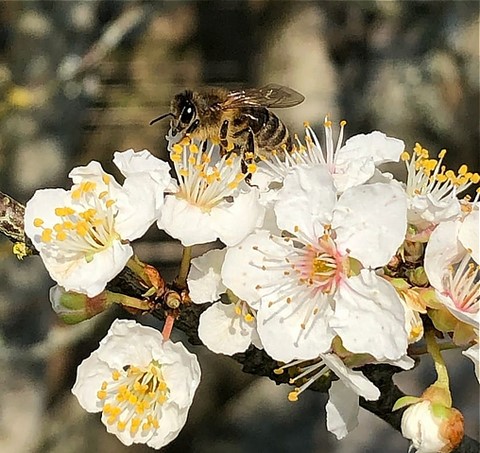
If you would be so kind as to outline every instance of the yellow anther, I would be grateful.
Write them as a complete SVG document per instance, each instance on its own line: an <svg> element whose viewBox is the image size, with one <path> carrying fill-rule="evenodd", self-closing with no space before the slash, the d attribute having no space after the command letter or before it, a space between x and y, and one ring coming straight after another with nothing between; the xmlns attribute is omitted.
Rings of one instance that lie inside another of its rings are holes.
<svg viewBox="0 0 480 453"><path fill-rule="evenodd" d="M87 222L83 221L79 222L78 222L76 226L76 230L79 235L83 237L86 236L89 230L89 226L88 226Z"/></svg>
<svg viewBox="0 0 480 453"><path fill-rule="evenodd" d="M107 418L107 424L110 425L114 424L116 420L119 417L116 415L112 415Z"/></svg>
<svg viewBox="0 0 480 453"><path fill-rule="evenodd" d="M468 169L467 165L463 164L464 165L461 165L458 171L458 174L461 175L465 175L467 173Z"/></svg>
<svg viewBox="0 0 480 453"><path fill-rule="evenodd" d="M410 155L407 151L403 151L405 152L402 152L400 157L402 161L409 161L410 159Z"/></svg>
<svg viewBox="0 0 480 453"><path fill-rule="evenodd" d="M117 429L120 431L124 431L126 428L126 423L122 421L118 421L117 425Z"/></svg>
<svg viewBox="0 0 480 453"><path fill-rule="evenodd" d="M225 148L227 152L231 151L233 150L235 146L233 142L228 142L227 147Z"/></svg>
<svg viewBox="0 0 480 453"><path fill-rule="evenodd" d="M163 380L158 383L158 389L162 391L168 390L168 387L165 381L164 382Z"/></svg>
<svg viewBox="0 0 480 453"><path fill-rule="evenodd" d="M72 191L71 196L73 200L79 200L82 194L82 191L80 189L76 189Z"/></svg>
<svg viewBox="0 0 480 453"><path fill-rule="evenodd" d="M254 320L254 318L252 314L248 313L244 316L245 321L248 323L253 322Z"/></svg>
<svg viewBox="0 0 480 453"><path fill-rule="evenodd" d="M232 182L231 182L226 186L230 189L233 190L237 188L238 186L238 182L234 181Z"/></svg>
<svg viewBox="0 0 480 453"><path fill-rule="evenodd" d="M445 156L447 152L447 150L445 149L443 149L439 152L438 157L439 159L443 159Z"/></svg>
<svg viewBox="0 0 480 453"><path fill-rule="evenodd" d="M99 390L97 393L97 398L101 400L105 399L107 396L107 392L104 390Z"/></svg>
<svg viewBox="0 0 480 453"><path fill-rule="evenodd" d="M102 191L98 196L99 199L102 199L106 197L106 195L107 197L109 192L107 191Z"/></svg>
<svg viewBox="0 0 480 453"><path fill-rule="evenodd" d="M190 143L189 149L192 154L195 154L199 152L199 149L197 145L193 143L191 145Z"/></svg>
<svg viewBox="0 0 480 453"><path fill-rule="evenodd" d="M192 165L194 165L196 162L196 158L194 156L190 156L188 159L188 162ZM203 156L202 157L203 159Z"/></svg>
<svg viewBox="0 0 480 453"><path fill-rule="evenodd" d="M67 239L67 233L64 231L59 231L56 236L56 239L59 241L63 241Z"/></svg>
<svg viewBox="0 0 480 453"><path fill-rule="evenodd" d="M47 243L51 242L52 240L52 229L48 228L42 231L41 237L41 241Z"/></svg>
<svg viewBox="0 0 480 453"><path fill-rule="evenodd" d="M288 399L290 402L294 402L298 401L298 391L293 391L288 394Z"/></svg>
<svg viewBox="0 0 480 453"><path fill-rule="evenodd" d="M308 121L304 121L303 123L303 127L306 128L310 128L310 123Z"/></svg>
<svg viewBox="0 0 480 453"><path fill-rule="evenodd" d="M254 163L252 163L248 165L247 169L248 173L255 173L257 170L257 165Z"/></svg>
<svg viewBox="0 0 480 453"><path fill-rule="evenodd" d="M60 224L58 223L54 225L53 228L54 231L59 232L63 230L64 228L63 224Z"/></svg>
<svg viewBox="0 0 480 453"><path fill-rule="evenodd" d="M190 138L187 136L186 136L182 138L178 143L181 147L189 145L191 142Z"/></svg>
<svg viewBox="0 0 480 453"><path fill-rule="evenodd" d="M447 181L447 176L446 178L445 174L440 174L436 175L435 179L439 182L443 183L443 182Z"/></svg>
<svg viewBox="0 0 480 453"><path fill-rule="evenodd" d="M167 396L164 394L160 394L157 399L158 403L160 404L164 404L167 399Z"/></svg>
<svg viewBox="0 0 480 453"><path fill-rule="evenodd" d="M44 223L44 221L40 218L35 218L33 223L35 227L41 227Z"/></svg>
<svg viewBox="0 0 480 453"><path fill-rule="evenodd" d="M104 184L108 185L110 182L110 175L104 174L102 176L102 180L104 183Z"/></svg>
<svg viewBox="0 0 480 453"><path fill-rule="evenodd" d="M181 162L182 160L182 156L178 154L172 154L170 157L173 162Z"/></svg>
<svg viewBox="0 0 480 453"><path fill-rule="evenodd" d="M141 419L135 417L131 419L130 432L133 434L137 432L139 428L141 423Z"/></svg>
<svg viewBox="0 0 480 453"><path fill-rule="evenodd" d="M240 307L239 306L235 306L235 311L236 315L240 316L242 313L242 311Z"/></svg>
<svg viewBox="0 0 480 453"><path fill-rule="evenodd" d="M329 120L325 120L324 125L324 127L331 128L332 126L332 122Z"/></svg>
<svg viewBox="0 0 480 453"><path fill-rule="evenodd" d="M179 144L181 143L176 143L178 144L173 145L172 150L173 152L178 153L182 153L183 149L182 145Z"/></svg>
<svg viewBox="0 0 480 453"><path fill-rule="evenodd" d="M470 179L473 184L478 184L480 181L480 175L478 173L474 173L471 177L471 179Z"/></svg>
<svg viewBox="0 0 480 453"><path fill-rule="evenodd" d="M106 205L107 208L109 208L115 204L115 200L114 200L111 199L107 200L105 205Z"/></svg>
<svg viewBox="0 0 480 453"><path fill-rule="evenodd" d="M275 369L273 370L274 374L279 375L283 374L284 373L284 369L280 368Z"/></svg>
<svg viewBox="0 0 480 453"><path fill-rule="evenodd" d="M342 120L341 122L340 120L340 125L341 127L345 127L347 124L348 123L344 120Z"/></svg>
<svg viewBox="0 0 480 453"><path fill-rule="evenodd" d="M83 191L86 192L92 192L96 187L96 183L91 181L87 181L81 184L83 184Z"/></svg>
<svg viewBox="0 0 480 453"><path fill-rule="evenodd" d="M137 403L138 399L136 395L132 394L130 394L129 397L129 403L133 405L135 405Z"/></svg>

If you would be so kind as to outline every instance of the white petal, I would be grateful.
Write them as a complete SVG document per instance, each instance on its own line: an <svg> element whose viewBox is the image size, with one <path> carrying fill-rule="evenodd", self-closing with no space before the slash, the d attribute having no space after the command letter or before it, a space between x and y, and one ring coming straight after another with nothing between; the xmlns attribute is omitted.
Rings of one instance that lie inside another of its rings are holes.
<svg viewBox="0 0 480 453"><path fill-rule="evenodd" d="M405 145L403 141L398 139L386 136L383 132L375 131L368 134L362 134L356 135L347 140L344 146L336 153L336 162L341 163L366 157L370 159L377 165L389 162L398 162L401 154L405 149Z"/></svg>
<svg viewBox="0 0 480 453"><path fill-rule="evenodd" d="M357 259L366 267L379 267L387 264L404 240L407 226L406 219L406 195L398 184L388 184L376 183L363 186L355 187L348 190L341 196L334 210L332 226L337 235L336 243L341 251Z"/></svg>
<svg viewBox="0 0 480 453"><path fill-rule="evenodd" d="M399 367L405 370L409 370L413 368L415 365L415 360L414 360L407 355L406 355L396 360L385 360L378 363L386 363L394 366Z"/></svg>
<svg viewBox="0 0 480 453"><path fill-rule="evenodd" d="M446 268L452 264L461 260L465 253L465 251L457 239L460 225L459 221L447 221L438 225L431 235L428 242L425 252L424 267L430 284L441 292L443 291L443 278Z"/></svg>
<svg viewBox="0 0 480 453"><path fill-rule="evenodd" d="M104 171L100 163L96 161L92 161L85 166L73 168L69 174L69 176L75 185L87 181L95 182L97 186L95 190L98 194L103 191L109 189L110 195L115 197L117 191L121 190L121 187L115 179ZM106 174L110 181L108 186L104 183L103 178Z"/></svg>
<svg viewBox="0 0 480 453"><path fill-rule="evenodd" d="M86 294L90 297L94 297L104 290L107 283L119 274L133 254L133 248L128 244L123 244L119 241L114 241L109 247L100 252L94 254L91 261L87 262L84 255L80 255L71 259L61 259L61 257L53 257L42 252L40 254L49 273L52 279L65 288L65 290L78 292Z"/></svg>
<svg viewBox="0 0 480 453"><path fill-rule="evenodd" d="M148 150L136 151L131 149L121 152L115 152L114 155L113 162L126 178L140 174L148 175L161 184L168 185L170 181L170 167L167 162L161 160L152 155Z"/></svg>
<svg viewBox="0 0 480 453"><path fill-rule="evenodd" d="M265 208L259 203L259 194L258 190L254 188L246 193L241 193L235 197L232 203L223 202L212 209L210 221L211 225L219 239L228 246L236 245L252 232L256 227L260 227L263 223L265 212Z"/></svg>
<svg viewBox="0 0 480 453"><path fill-rule="evenodd" d="M371 401L376 400L380 397L380 390L360 371L356 371L347 367L339 357L334 354L322 354L322 358L328 368L332 370L343 383L347 387L357 395Z"/></svg>
<svg viewBox="0 0 480 453"><path fill-rule="evenodd" d="M370 159L365 157L347 161L342 164L336 162L335 167L335 171L333 175L336 187L339 192L343 192L352 187L362 184L370 179L375 174L375 163Z"/></svg>
<svg viewBox="0 0 480 453"><path fill-rule="evenodd" d="M43 227L48 228L52 228L55 224L59 222L59 218L55 213L55 208L59 207L70 206L71 202L70 193L63 189L41 189L36 191L32 198L27 202L24 217L24 226L26 235L31 239L34 246L39 251L49 245L41 241L42 228L34 226L34 219L39 218L44 221Z"/></svg>
<svg viewBox="0 0 480 453"><path fill-rule="evenodd" d="M340 381L333 381L329 390L329 400L326 405L327 423L327 429L334 434L339 440L343 438L350 432L354 430L358 425L358 418L359 408L358 395L347 387Z"/></svg>
<svg viewBox="0 0 480 453"><path fill-rule="evenodd" d="M297 227L312 240L316 239L322 235L324 231L323 225L331 223L332 213L336 199L336 192L331 174L324 165L317 165L309 167L301 165L290 170L285 178L283 188L279 190L278 200L274 207L277 218L278 228L294 233Z"/></svg>
<svg viewBox="0 0 480 453"><path fill-rule="evenodd" d="M461 353L471 359L474 364L476 377L480 384L479 360L480 353L479 346L479 342L474 345Z"/></svg>
<svg viewBox="0 0 480 453"><path fill-rule="evenodd" d="M265 262L265 255L273 254L275 256L285 256L285 249L270 239L270 232L261 230L249 236L237 246L227 248L224 263L222 267L222 280L226 287L230 289L240 298L248 302L251 306L255 308L261 296L259 290L261 286L267 286L271 283L283 278L283 271L267 271L261 267Z"/></svg>
<svg viewBox="0 0 480 453"><path fill-rule="evenodd" d="M458 237L464 248L470 252L472 257L478 265L480 263L480 254L479 247L480 249L479 232L480 227L479 210L475 208L470 214L466 216L461 225L460 228Z"/></svg>
<svg viewBox="0 0 480 453"><path fill-rule="evenodd" d="M362 270L360 275L350 278L342 284L334 297L336 301L335 313L331 320L330 325L342 339L344 347L354 353L370 353L378 360L395 360L405 355L408 344L408 337L405 327L405 312L400 299L392 285L385 280L379 277L372 271Z"/></svg>
<svg viewBox="0 0 480 453"><path fill-rule="evenodd" d="M209 302L213 302L219 299L221 294L225 292L226 288L223 283L221 277L221 270L227 249L220 250L216 249L207 252L201 256L191 260L191 265L187 281L189 291L189 295L193 302L199 304Z"/></svg>
<svg viewBox="0 0 480 453"><path fill-rule="evenodd" d="M315 315L311 314L304 329L302 325L306 319L307 312L311 306L311 302L300 297L289 303L282 300L270 306L270 297L264 297L257 313L257 330L265 350L273 359L287 363L295 359L312 359L331 348L331 342L335 334L329 327L329 321L332 311L327 302ZM275 294L271 294L272 299L279 296Z"/></svg>
<svg viewBox="0 0 480 453"><path fill-rule="evenodd" d="M102 382L112 377L111 376L112 370L109 365L98 357L98 352L94 351L91 355L80 364L77 370L77 375L75 383L72 389L72 393L76 396L81 406L88 412L94 413L102 411L103 403L97 397L97 393L101 386Z"/></svg>
<svg viewBox="0 0 480 453"><path fill-rule="evenodd" d="M461 213L461 207L458 198L452 195L452 196L439 199L430 193L422 195L415 195L409 200L408 213L408 220L410 224L417 226L418 229L423 229L427 228L433 224L435 225L441 222L455 218Z"/></svg>
<svg viewBox="0 0 480 453"><path fill-rule="evenodd" d="M217 234L213 227L210 214L201 210L202 209L189 203L185 199L178 198L174 195L169 195L165 197L165 202L160 219L157 224L159 228L164 230L172 237L180 240L183 246L188 246L212 242L217 239Z"/></svg>
<svg viewBox="0 0 480 453"><path fill-rule="evenodd" d="M201 314L198 329L199 337L208 349L216 353L231 355L245 351L251 343L252 334L255 324L246 322L242 317L236 314L234 304L215 303Z"/></svg>

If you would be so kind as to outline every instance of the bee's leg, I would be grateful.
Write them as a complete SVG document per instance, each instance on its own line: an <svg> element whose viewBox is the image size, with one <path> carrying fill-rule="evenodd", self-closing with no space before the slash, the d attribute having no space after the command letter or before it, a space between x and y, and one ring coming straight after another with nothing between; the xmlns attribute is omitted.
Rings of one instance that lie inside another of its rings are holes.
<svg viewBox="0 0 480 453"><path fill-rule="evenodd" d="M222 125L219 132L219 136L221 149L220 150L220 155L223 156L227 153L228 145L228 141L227 137L228 133L229 122L230 121L226 120L222 123Z"/></svg>
<svg viewBox="0 0 480 453"><path fill-rule="evenodd" d="M247 133L248 134L246 143L245 150L242 161L242 172L246 175L245 180L249 186L251 182L252 172L248 170L250 166L255 163L255 146L254 135L253 131L249 126Z"/></svg>

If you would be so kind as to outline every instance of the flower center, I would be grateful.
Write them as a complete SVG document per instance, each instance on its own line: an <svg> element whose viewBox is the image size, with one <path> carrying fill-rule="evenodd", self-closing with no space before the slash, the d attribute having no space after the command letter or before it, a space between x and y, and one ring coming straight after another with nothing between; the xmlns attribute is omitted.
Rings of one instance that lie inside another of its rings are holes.
<svg viewBox="0 0 480 453"><path fill-rule="evenodd" d="M168 400L169 390L161 371L161 365L153 360L147 367L143 368L132 366L128 366L120 370L113 370L110 379L103 382L100 389L97 393L97 397L103 405L103 415L109 425L116 424L118 430L123 431L128 428L133 437L140 428L146 435L149 431L158 429L161 416L161 406Z"/></svg>
<svg viewBox="0 0 480 453"><path fill-rule="evenodd" d="M348 275L349 269L349 264L348 257L344 256L337 250L334 242L329 233L325 233L318 241L317 244L309 244L303 249L298 261L294 263L292 267L300 274L300 281L308 285L313 286L322 292L327 294L334 293L343 276Z"/></svg>
<svg viewBox="0 0 480 453"><path fill-rule="evenodd" d="M111 178L107 175L103 175L103 181L107 186L107 190L100 193L96 191L96 182L86 181L79 184L71 193L72 205L55 208L55 214L58 218L58 222L54 224L52 228L44 228L44 219L38 218L34 219L34 225L42 229L41 242L51 244L52 248L61 249L63 253L68 252L75 254L80 253L84 254L87 262L92 260L94 254L103 250L111 245L113 241L120 238L114 229L114 223L115 213L114 209L115 201L109 197L108 185Z"/></svg>
<svg viewBox="0 0 480 453"><path fill-rule="evenodd" d="M190 141L187 137L171 147L171 156L179 182L180 189L175 196L184 199L190 203L199 207L208 212L227 197L231 196L245 177L241 170L241 157L234 153L223 156L217 163L212 164L212 154L215 148L213 144L205 151L201 150L206 148L207 142L202 142L198 145ZM255 168L253 163L250 167L248 172L253 172Z"/></svg>
<svg viewBox="0 0 480 453"><path fill-rule="evenodd" d="M468 313L478 313L480 304L480 267L470 259L472 258L467 254L458 265L457 270L451 265L450 271L445 278L445 295L449 296L459 310Z"/></svg>

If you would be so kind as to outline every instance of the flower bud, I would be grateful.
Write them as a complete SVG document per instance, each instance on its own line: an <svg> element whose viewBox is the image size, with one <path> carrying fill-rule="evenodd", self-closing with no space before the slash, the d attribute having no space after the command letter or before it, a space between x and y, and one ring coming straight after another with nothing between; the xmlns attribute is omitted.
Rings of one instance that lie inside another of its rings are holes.
<svg viewBox="0 0 480 453"><path fill-rule="evenodd" d="M428 285L428 278L423 267L419 266L414 269L410 269L406 271L407 276L409 280L414 286L418 286L423 287Z"/></svg>
<svg viewBox="0 0 480 453"><path fill-rule="evenodd" d="M50 288L50 300L53 309L62 320L68 324L75 324L91 318L102 312L110 306L112 302L108 300L107 293L103 292L96 296L91 298L84 294L68 291L58 285Z"/></svg>
<svg viewBox="0 0 480 453"><path fill-rule="evenodd" d="M464 421L462 413L454 408L450 408L443 405L426 400L421 401L411 405L407 408L403 414L401 424L402 435L406 438L411 440L414 447L418 453L449 453L460 444L464 434Z"/></svg>

